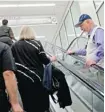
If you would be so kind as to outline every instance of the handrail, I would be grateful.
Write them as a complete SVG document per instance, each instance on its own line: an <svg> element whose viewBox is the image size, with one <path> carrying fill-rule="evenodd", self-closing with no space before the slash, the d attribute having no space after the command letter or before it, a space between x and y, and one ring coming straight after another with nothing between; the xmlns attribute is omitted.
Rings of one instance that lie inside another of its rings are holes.
<svg viewBox="0 0 105 112"><path fill-rule="evenodd" d="M57 59L57 62L62 65L65 69L69 70L72 74L74 74L76 78L78 78L81 82L86 84L88 87L89 88L90 88L94 91L101 95L103 97L104 97L104 93L95 86L93 82L92 84L92 81L89 80L84 78L85 77L81 77L81 74L78 72L74 70L72 66L68 68L63 62L60 62L62 61ZM51 54L47 52L46 52L50 57L51 55ZM78 74L80 75L77 75ZM95 92L95 94L96 94L96 93Z"/></svg>
<svg viewBox="0 0 105 112"><path fill-rule="evenodd" d="M51 43L47 41L44 41L47 43L57 48L63 52L64 53L68 52L64 49ZM84 64L85 62L86 61L82 58L76 55L69 55L83 62ZM93 68L103 70L105 69L100 66L95 64L96 65L92 65Z"/></svg>
<svg viewBox="0 0 105 112"><path fill-rule="evenodd" d="M64 67L71 72L78 78L83 82L85 82L85 84L86 84L94 90L96 91L103 96L104 96L103 92L99 90L97 90L97 87L93 84L95 83L91 83L93 82L88 79L83 78L85 77L81 77L81 74L79 72L75 71L75 68L74 70L72 66L68 68L64 63L59 60L58 63L59 63ZM77 74L78 74L78 75L77 76Z"/></svg>
<svg viewBox="0 0 105 112"><path fill-rule="evenodd" d="M97 88L95 83L94 85L94 82L90 81L92 80L86 79L84 78L79 75L76 75L76 74L80 74L80 73L75 71L74 69L74 71L67 67L65 67L63 63L59 60L56 61L59 63L68 70L74 74L75 74L76 77L77 77L81 80L83 81L81 82L84 82L90 87L94 90L98 92L103 98L104 96L103 90L102 92L99 88ZM84 63L82 58L80 57L75 56L71 55L73 57L79 60L83 63ZM62 52L66 53L66 51L58 46L54 46L54 47L59 48ZM103 70L102 68L98 67L98 65L95 65L92 67L97 68ZM50 57L51 55L51 54L47 52L46 52ZM48 42L46 43L48 43L52 45L54 45ZM74 68L72 67L71 67L72 69ZM101 85L100 87L102 87ZM87 83L87 81L88 81L88 82ZM98 86L99 86L99 85L98 84Z"/></svg>

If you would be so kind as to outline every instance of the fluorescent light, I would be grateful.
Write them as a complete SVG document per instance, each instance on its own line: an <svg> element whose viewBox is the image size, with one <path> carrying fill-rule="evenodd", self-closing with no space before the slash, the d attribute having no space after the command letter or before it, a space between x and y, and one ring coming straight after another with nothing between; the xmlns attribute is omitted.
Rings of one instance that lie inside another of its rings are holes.
<svg viewBox="0 0 105 112"><path fill-rule="evenodd" d="M1 8L6 7L44 7L55 6L57 4L51 3L49 4L4 4L0 5Z"/></svg>
<svg viewBox="0 0 105 112"><path fill-rule="evenodd" d="M12 26L26 25L37 25L46 24L50 24L54 25L52 24L56 25L57 23L57 18L54 16L44 16L46 17L42 16L37 17L39 16L35 17L37 16L9 16L11 17L7 16L1 17L3 16L0 17L0 21L1 23L2 19L8 19L9 21L9 25Z"/></svg>
<svg viewBox="0 0 105 112"><path fill-rule="evenodd" d="M53 4L22 4L17 6L20 7L42 7L45 6L43 7L50 6L55 6L55 4L51 3Z"/></svg>
<svg viewBox="0 0 105 112"><path fill-rule="evenodd" d="M29 24L27 25L30 26L43 26L48 25L46 26L51 25L57 25L55 24L49 23L45 24L43 23L41 24L35 24L31 25L33 24ZM10 27L15 27L13 28L17 27L20 27L24 25L26 25L28 24L23 24L21 25L10 25Z"/></svg>
<svg viewBox="0 0 105 112"><path fill-rule="evenodd" d="M17 7L17 5L13 4L14 5L9 5L5 4L7 5L0 5L1 9L3 7Z"/></svg>
<svg viewBox="0 0 105 112"><path fill-rule="evenodd" d="M52 24L53 24L51 18L41 18L37 19L33 18L35 19L19 19L9 20L9 24L10 26L21 25L30 25L43 24L49 24L47 23Z"/></svg>
<svg viewBox="0 0 105 112"><path fill-rule="evenodd" d="M41 38L45 38L45 36L36 36L37 39Z"/></svg>

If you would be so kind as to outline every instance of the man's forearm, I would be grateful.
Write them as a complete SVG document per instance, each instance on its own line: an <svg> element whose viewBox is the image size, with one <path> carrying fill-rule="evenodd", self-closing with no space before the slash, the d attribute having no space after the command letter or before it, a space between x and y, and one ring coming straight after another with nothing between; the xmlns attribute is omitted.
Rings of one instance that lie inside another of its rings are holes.
<svg viewBox="0 0 105 112"><path fill-rule="evenodd" d="M16 80L15 75L12 71L5 71L3 74L4 79L6 88L9 95L9 98L11 105L19 103L18 102L17 89L17 84Z"/></svg>

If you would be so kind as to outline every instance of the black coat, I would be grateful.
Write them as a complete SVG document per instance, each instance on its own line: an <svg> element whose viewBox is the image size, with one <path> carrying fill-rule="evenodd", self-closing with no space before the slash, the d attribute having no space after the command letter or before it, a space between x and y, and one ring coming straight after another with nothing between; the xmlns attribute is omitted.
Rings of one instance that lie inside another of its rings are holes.
<svg viewBox="0 0 105 112"><path fill-rule="evenodd" d="M18 86L23 103L23 104L25 111L30 112L43 112L49 108L49 95L46 90L43 86L41 81L43 77L44 69L43 64L45 65L49 63L50 62L45 53L44 54L44 50L40 42L35 40L21 40L13 44L12 48L12 52L16 63L17 70L16 75L18 83Z"/></svg>
<svg viewBox="0 0 105 112"><path fill-rule="evenodd" d="M53 66L52 71L52 75L59 81L60 85L60 87L59 87L57 95L59 104L61 108L65 108L65 106L68 106L72 104L72 101L70 93L69 88L66 81L64 73L60 70Z"/></svg>

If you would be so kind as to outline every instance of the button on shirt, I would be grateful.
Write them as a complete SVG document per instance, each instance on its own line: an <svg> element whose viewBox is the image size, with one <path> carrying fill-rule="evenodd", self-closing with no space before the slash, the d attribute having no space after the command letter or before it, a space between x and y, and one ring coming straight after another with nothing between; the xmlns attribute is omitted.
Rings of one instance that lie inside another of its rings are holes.
<svg viewBox="0 0 105 112"><path fill-rule="evenodd" d="M90 58L93 60L96 62L97 62L103 58L104 56L104 30L100 28L98 28L95 33L94 37L93 38L93 44L95 44L97 48L97 49L94 53L94 55ZM74 52L78 55L82 55L85 56L86 54L86 49L81 49L77 51ZM94 26L92 30L91 28L91 30L88 34L88 35L92 35L91 34L93 30L96 26Z"/></svg>

